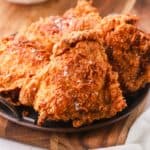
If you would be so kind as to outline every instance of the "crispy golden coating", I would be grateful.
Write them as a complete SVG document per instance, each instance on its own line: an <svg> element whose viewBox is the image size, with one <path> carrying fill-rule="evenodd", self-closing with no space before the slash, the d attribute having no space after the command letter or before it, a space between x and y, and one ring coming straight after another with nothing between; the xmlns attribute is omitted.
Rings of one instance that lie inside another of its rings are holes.
<svg viewBox="0 0 150 150"><path fill-rule="evenodd" d="M138 21L138 17L134 15L124 15L112 14L114 15L109 15L103 18L103 20L102 18L100 23L101 24L97 25L97 28L101 31L99 31L101 35L101 36L104 40L103 42L105 43L103 44L107 46L108 44L106 42L106 37L110 36L110 33L114 31L117 27L123 24L129 24L136 25L137 21Z"/></svg>
<svg viewBox="0 0 150 150"><path fill-rule="evenodd" d="M36 41L40 42L43 46L47 47L47 50L51 51L51 50L53 46L59 39L62 35L67 29L71 24L71 19L60 17L62 16L49 16L51 17L43 18L42 18L38 21L33 23L27 28L21 31L20 32L17 37L21 38L20 37L22 36L25 37L29 40L32 41Z"/></svg>
<svg viewBox="0 0 150 150"><path fill-rule="evenodd" d="M106 54L105 56L104 50L100 42L100 38L96 32L86 31L82 32L75 32L62 39L59 43L55 45L51 59L50 64L43 69L41 71L38 75L31 80L26 83L27 87L24 86L24 90L22 88L20 100L25 105L27 101L27 98L30 102L33 98L34 107L39 113L39 118L38 120L40 124L44 122L45 119L57 120L57 121L61 120L65 121L72 120L74 127L78 127L84 124L90 123L101 118L108 118L113 116L124 108L126 104L122 96L122 93L119 87L119 83L117 81L117 73L111 71L111 66L108 64Z"/></svg>
<svg viewBox="0 0 150 150"><path fill-rule="evenodd" d="M87 22L92 22L93 24L92 28L98 29L102 39L103 39L103 43L106 49L106 52L113 69L119 73L119 80L121 85L124 92L124 93L133 92L134 92L143 87L148 83L150 82L150 36L147 34L139 30L136 26L137 20L138 22L138 17L133 15L110 15L102 19L98 18L101 22L88 19L87 18ZM94 16L92 17L96 16L96 14L97 10L94 10L93 7L88 6L86 7L88 11L83 11L82 8L84 8L82 4L84 3L82 0L81 4L78 4L76 11L71 10L66 13L67 15L72 14L69 16L79 16L79 14L84 14L90 12L90 16L92 14L91 11L93 11ZM130 71L127 70L130 68ZM86 6L87 2L86 4L83 4ZM132 49L134 49L134 53L133 51ZM143 51L143 53L140 52ZM124 26L122 27L119 26ZM122 30L120 31L117 30Z"/></svg>
<svg viewBox="0 0 150 150"><path fill-rule="evenodd" d="M124 93L133 92L134 92L143 87L149 82L150 82L150 35L143 32L138 29L134 24L136 23L137 19L135 16L124 15L120 16L118 15L114 15L116 16L109 16L101 20L101 37L103 38L107 54L114 71L117 71L119 74L119 80L121 85L124 92Z"/></svg>
<svg viewBox="0 0 150 150"><path fill-rule="evenodd" d="M91 29L95 27L95 25L99 24L100 22L101 17L100 17L97 9L90 4L92 3L84 0L80 0L75 8L72 8L65 12L63 16L51 16L46 18L42 18L38 21L33 23L26 29L19 33L19 37L21 35L26 36L27 39L31 40L42 41L43 45L47 46L48 47L52 47L60 38L63 34L68 33L72 31L78 31Z"/></svg>
<svg viewBox="0 0 150 150"><path fill-rule="evenodd" d="M12 90L17 88L21 88L25 79L27 78L31 78L39 68L43 67L45 65L49 62L49 53L46 49L45 51L42 45L41 47L41 44L35 41L30 41L23 39L17 41L12 38L6 38L1 41L1 44L2 42L0 49L1 47L0 54L0 91L5 91Z"/></svg>
<svg viewBox="0 0 150 150"><path fill-rule="evenodd" d="M36 22L31 24L28 28L20 33L19 36L22 35L29 39L30 40L35 40L41 42L42 40L43 45L52 46L58 41L63 34L68 33L72 31L79 31L86 30L90 29L95 28L96 25L99 24L101 19L98 13L90 13L84 16L78 17L68 17L68 18L64 16L60 17L61 16L52 16L44 19L40 19L40 20Z"/></svg>
<svg viewBox="0 0 150 150"><path fill-rule="evenodd" d="M112 33L111 32L111 36L106 39L108 43L108 45L111 45L111 47L108 47L106 51L110 59L109 59L115 71L119 72L119 79L123 90L129 92L134 92L143 87L149 82L150 82L150 36L142 32L135 27L130 25L123 25L119 27Z"/></svg>
<svg viewBox="0 0 150 150"><path fill-rule="evenodd" d="M73 18L71 17L76 18L85 17L87 15L92 14L96 15L95 14L99 15L98 9L93 6L92 5L92 1L90 0L91 1L82 0L78 0L77 5L76 4L75 8L72 8L66 11L63 16L69 18Z"/></svg>
<svg viewBox="0 0 150 150"><path fill-rule="evenodd" d="M136 26L137 20L138 22L138 17L133 15L110 15L101 19L99 17L100 22L92 20L91 21L93 24L93 28L94 28L98 29L102 39L103 39L103 43L106 49L107 54L113 69L119 73L119 80L121 85L124 92L124 93L133 92L134 92L143 87L148 83L150 82L150 36L147 34L139 30ZM91 16L91 11L93 11L95 17L96 15L96 11L98 10L94 10L93 7L87 6L87 11L83 11L82 9L83 7L84 9L83 4L86 6L87 3L85 1L86 5L82 0L81 4L78 4L76 11L73 11L73 9L69 10L66 14L72 16L79 16L79 14L87 16L85 13L88 14L89 11ZM87 18L87 22L90 22L90 18L89 21ZM134 53L133 51L132 49L134 49ZM130 67L130 71L128 70ZM143 51L143 53L140 52Z"/></svg>
<svg viewBox="0 0 150 150"><path fill-rule="evenodd" d="M34 23L30 26L24 31L13 36L5 38L2 39L0 43L0 92L5 91L12 90L17 88L21 89L23 85L25 80L30 79L34 76L37 70L44 67L45 65L49 63L51 52L52 54L52 49L53 45L55 42L58 34L60 35L62 30L58 29L56 33L56 25L55 21L61 18L59 17L50 17L48 21L49 21L49 25L48 23L46 28L44 28L44 20L42 26L41 22L43 21L39 21L35 23ZM45 33L41 31L45 29ZM66 25L63 21L64 26Z"/></svg>
<svg viewBox="0 0 150 150"><path fill-rule="evenodd" d="M53 50L53 55L51 56L51 60L48 66L47 66L31 80L26 83L21 92L20 101L24 104L28 103L27 98L31 103L31 99L33 101L34 107L39 113L39 117L38 121L40 125L42 123L47 119L59 121L61 120L64 121L72 120L74 127L78 127L82 125L90 123L101 118L108 118L114 116L118 112L125 108L126 104L122 96L122 93L119 87L118 79L117 73L113 72L108 62L102 45L100 42L100 38L97 32L92 31L88 31L78 32L74 32L68 35L65 35L60 42L56 44Z"/></svg>
<svg viewBox="0 0 150 150"><path fill-rule="evenodd" d="M88 7L92 8L88 2L84 2L88 6L84 8L88 13L88 15L84 17L83 16L73 17L67 16L62 17L58 16L52 16L38 21L32 24L27 28L23 31L18 33L14 36L2 39L0 43L0 91L5 91L14 89L18 88L22 88L25 80L30 79L34 76L36 71L44 66L49 62L52 51L53 45L61 39L62 35L74 31L87 30L93 28L96 22L100 22L100 18L97 12L93 12L94 8L88 11ZM79 7L78 5L75 9L72 9L72 13L78 12L82 4L78 3ZM92 16L95 14L95 17Z"/></svg>

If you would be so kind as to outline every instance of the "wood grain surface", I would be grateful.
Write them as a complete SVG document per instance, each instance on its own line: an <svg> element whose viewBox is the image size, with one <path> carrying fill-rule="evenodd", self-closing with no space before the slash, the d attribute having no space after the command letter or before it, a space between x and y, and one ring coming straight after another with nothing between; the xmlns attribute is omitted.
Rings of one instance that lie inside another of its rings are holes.
<svg viewBox="0 0 150 150"><path fill-rule="evenodd" d="M125 141L129 130L131 126L134 121L139 115L143 110L148 99L147 97L130 116L121 121L109 126L92 131L80 133L64 134L51 133L43 132L34 130L20 126L10 122L5 119L0 117L0 136L6 138L34 145L53 150L81 150L91 148L105 147L107 146L123 144ZM75 5L76 1L74 0L49 0L48 2L38 5L33 5L27 6L7 3L5 0L0 0L0 19L1 17L0 26L0 37L14 33L23 28L27 25L41 17L45 17L51 15L59 15L63 13L67 9ZM98 7L102 16L103 16L109 13L123 12L130 11L126 9L132 5L128 0L105 0L105 2L102 0L95 0L94 5ZM150 0L138 0L135 4L133 9L131 11L135 13L141 17L141 22L140 20L139 26L146 31L150 33L150 23L149 19L150 15L149 8ZM134 3L134 1L131 2Z"/></svg>

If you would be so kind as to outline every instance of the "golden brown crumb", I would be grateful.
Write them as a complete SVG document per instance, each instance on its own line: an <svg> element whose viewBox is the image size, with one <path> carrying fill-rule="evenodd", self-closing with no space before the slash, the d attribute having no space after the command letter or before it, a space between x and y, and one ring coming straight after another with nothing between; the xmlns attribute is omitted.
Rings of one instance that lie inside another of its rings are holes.
<svg viewBox="0 0 150 150"><path fill-rule="evenodd" d="M134 92L143 87L149 82L150 82L150 35L143 32L137 28L134 24L135 24L137 20L135 16L127 15L118 16L114 15L116 16L108 16L100 21L102 25L100 25L101 30L100 34L103 39L109 61L113 68L113 70L118 72L119 74L119 80L124 93Z"/></svg>
<svg viewBox="0 0 150 150"><path fill-rule="evenodd" d="M61 121L59 120L65 121L72 120L74 127L78 127L85 124L88 124L96 120L103 118L109 118L113 116L118 112L125 108L126 103L122 96L122 93L119 87L119 83L117 81L117 73L113 72L108 62L98 33L94 31L73 32L68 35L65 35L60 42L55 45L51 59L49 65L47 66L31 80L26 83L27 87L22 90L20 99L22 102L28 98L31 101L32 98L34 104L34 108L39 112L39 116L38 123L41 124L47 119ZM37 90L33 93L32 89L36 84Z"/></svg>

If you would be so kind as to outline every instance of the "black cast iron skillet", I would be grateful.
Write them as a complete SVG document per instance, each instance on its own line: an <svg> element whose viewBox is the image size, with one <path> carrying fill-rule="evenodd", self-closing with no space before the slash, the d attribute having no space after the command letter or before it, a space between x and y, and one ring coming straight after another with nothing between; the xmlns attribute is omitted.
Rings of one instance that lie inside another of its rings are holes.
<svg viewBox="0 0 150 150"><path fill-rule="evenodd" d="M7 102L4 97L0 97L0 116L1 116L17 124L31 128L44 131L63 132L77 132L86 131L99 128L104 126L112 124L126 117L131 114L131 113L144 99L144 98L148 92L150 86L149 85L135 93L131 93L133 94L129 96L125 96L127 101L128 107L114 117L109 119L102 119L93 123L89 125L78 128L73 128L71 122L62 122L48 121L47 120L43 126L40 126L36 125L38 115L32 108L23 106L14 106ZM22 115L24 111L27 112L28 112L28 116L26 116Z"/></svg>

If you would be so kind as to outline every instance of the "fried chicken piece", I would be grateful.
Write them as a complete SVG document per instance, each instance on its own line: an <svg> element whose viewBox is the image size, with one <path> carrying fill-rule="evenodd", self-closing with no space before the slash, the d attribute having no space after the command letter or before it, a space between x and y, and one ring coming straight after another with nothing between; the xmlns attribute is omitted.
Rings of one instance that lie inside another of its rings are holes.
<svg viewBox="0 0 150 150"><path fill-rule="evenodd" d="M97 14L99 15L98 9L96 7L92 6L92 1L90 0L91 1L83 0L78 0L77 4L75 8L72 8L65 12L63 16L69 18L73 18L71 17L75 18L84 17L87 15L92 14L96 15Z"/></svg>
<svg viewBox="0 0 150 150"><path fill-rule="evenodd" d="M106 40L107 39L105 38L110 36L110 32L111 33L119 26L123 24L128 24L135 25L135 27L138 21L138 17L135 15L127 15L129 14L125 15L127 14L123 15L113 14L114 15L109 15L105 17L102 19L101 20L100 24L97 25L97 28L101 31L99 31L103 40L104 45L106 46L108 45Z"/></svg>
<svg viewBox="0 0 150 150"><path fill-rule="evenodd" d="M83 17L82 16L74 17L69 17L52 16L45 19L42 19L32 24L26 29L23 31L18 33L10 39L9 37L1 40L0 45L0 92L5 91L16 89L18 88L21 89L26 79L29 78L29 80L34 76L37 70L41 68L49 62L51 54L52 54L52 49L54 44L59 41L63 34L68 33L72 31L76 31L85 30L93 28L95 22L100 22L100 18L97 12L93 12L94 8L90 11L88 8L88 4L91 9L92 7L88 2L83 3L85 4L86 3L87 7L81 10L83 10L88 11L88 15ZM79 2L77 8L72 9L72 11L76 12L81 6ZM90 22L87 20L93 20L92 22L90 21ZM95 14L95 17L92 16Z"/></svg>
<svg viewBox="0 0 150 150"><path fill-rule="evenodd" d="M143 87L148 83L150 82L150 75L149 71L150 65L150 51L149 44L150 46L150 40L149 35L139 30L136 26L138 19L138 17L134 15L110 15L108 16L103 18L103 19L100 18L96 19L101 21L97 21L91 20L91 21L87 19L87 23L92 22L93 24L91 27L98 29L100 34L103 39L103 43L106 48L106 52L108 56L110 62L113 67L113 70L117 71L119 74L119 80L123 89L124 93L127 93L134 92ZM73 9L70 10L64 15L69 16L87 16L87 15L89 11L91 16L91 11L93 11L94 17L98 11L84 1L78 3L78 5L75 10ZM122 25L124 26L122 30L123 31L117 31ZM85 6L86 10L81 10L85 8L82 6ZM140 52L143 51L143 54ZM130 71L127 70L130 68ZM133 51L132 49L134 49L134 53ZM133 27L128 27L131 26Z"/></svg>
<svg viewBox="0 0 150 150"><path fill-rule="evenodd" d="M99 36L97 32L88 30L88 31L77 32L73 32L64 36L61 41L54 46L53 51L49 65L45 66L35 77L27 81L20 94L20 101L25 105L29 103L33 103L34 108L39 114L38 123L41 124L47 119L58 121L67 121L71 120L73 122L73 126L76 127L91 123L95 120L103 118L109 118L113 116L118 112L125 108L126 104L121 91L117 80L118 76L117 73L113 72L108 62Z"/></svg>
<svg viewBox="0 0 150 150"><path fill-rule="evenodd" d="M114 71L117 71L119 74L119 81L124 92L125 93L127 93L134 92L143 87L148 83L150 82L150 48L150 36L147 34L139 30L136 26L138 19L138 17L134 15L110 15L102 19L97 17L99 21L101 22L88 19L87 20L88 23L91 22L93 23L91 27L99 30L99 34L100 33L103 40L103 43L106 49L107 54ZM90 11L90 15L91 15L93 10L93 12L94 16L92 17L96 16L98 12L98 11L91 6L90 7L88 2L82 1L83 2L79 2L78 6L74 9L69 10L65 15L70 16L86 16ZM85 6L86 10L82 10ZM117 31L122 28L124 28L120 31ZM120 27L120 26L124 26L125 27ZM134 53L133 51L132 49L134 49ZM130 71L128 70L130 67ZM143 51L143 53L140 52Z"/></svg>
<svg viewBox="0 0 150 150"><path fill-rule="evenodd" d="M52 48L54 44L61 36L62 31L58 28L56 33L56 24L57 26L56 20L61 19L61 17L50 17L49 20L49 27L47 24L47 28L44 24L44 20L43 22L43 26L40 21L31 25L24 33L25 34L19 33L14 36L3 38L0 43L0 92L5 91L12 90L18 88L22 88L24 81L28 78L32 78L37 70L44 67L50 60L50 56L52 52ZM63 28L67 27L66 23L62 18L62 25L65 27ZM45 34L46 35L43 34L42 29L46 29Z"/></svg>
<svg viewBox="0 0 150 150"><path fill-rule="evenodd" d="M113 69L119 73L119 79L122 86L122 89L126 92L134 92L143 87L148 83L150 83L150 37L148 34L144 33L136 28L136 27L129 25L123 25L117 28L116 28L114 32L108 37L106 39L108 45L111 45L111 47L108 46L106 52L113 67Z"/></svg>
<svg viewBox="0 0 150 150"><path fill-rule="evenodd" d="M50 55L48 51L44 50L44 47L39 43L35 41L30 41L23 39L19 41L14 40L14 37L10 38L6 38L1 41L0 48L1 48L0 53L0 90L1 92L4 91L12 90L17 88L21 88L25 79L27 78L31 78L39 68L41 68L47 64L48 62L49 64L49 55Z"/></svg>
<svg viewBox="0 0 150 150"><path fill-rule="evenodd" d="M82 17L76 17L78 18L70 17L70 18L58 16L52 16L44 19L40 19L40 20L36 22L31 24L26 30L21 32L18 36L20 37L21 36L28 38L27 39L32 41L32 40L41 42L42 40L42 44L47 47L50 47L51 50L53 46L56 42L60 41L59 40L61 36L62 38L63 34L68 33L74 31L79 31L91 29L95 27L95 25L99 24L100 22L100 17L98 14L94 14L92 13Z"/></svg>
<svg viewBox="0 0 150 150"><path fill-rule="evenodd" d="M76 7L74 8L72 8L65 12L63 16L51 16L46 18L42 18L38 21L33 23L26 29L22 31L19 35L19 36L22 35L24 36L30 40L42 41L43 45L53 46L59 39L61 36L67 32L68 33L74 31L79 31L86 30L94 28L94 26L100 23L100 20L101 18L97 9L90 4L92 3L84 0L79 0Z"/></svg>
<svg viewBox="0 0 150 150"><path fill-rule="evenodd" d="M121 85L123 91L126 93L134 92L143 87L148 83L150 82L150 35L143 32L138 29L135 25L136 21L137 23L137 18L134 16L124 15L118 16L120 15L116 15L114 16L109 16L101 20L101 29L100 33L102 38L103 38L106 51L107 54L111 65L112 65L114 71L117 71L119 74L119 81Z"/></svg>

